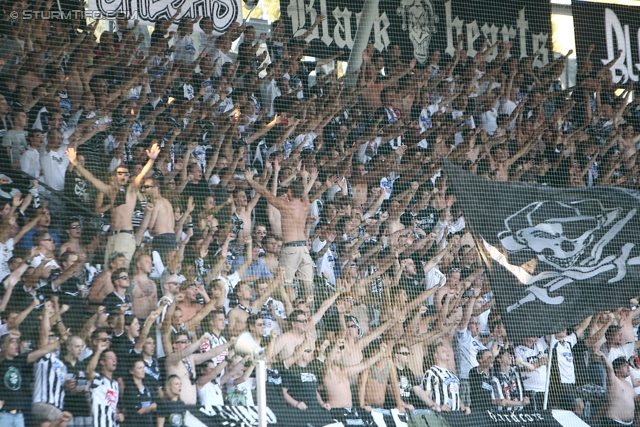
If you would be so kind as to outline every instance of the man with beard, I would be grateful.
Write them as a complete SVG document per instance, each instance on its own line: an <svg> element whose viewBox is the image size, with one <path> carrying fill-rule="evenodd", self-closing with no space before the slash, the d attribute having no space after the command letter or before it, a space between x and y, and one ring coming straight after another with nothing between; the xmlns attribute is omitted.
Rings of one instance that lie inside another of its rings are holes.
<svg viewBox="0 0 640 427"><path fill-rule="evenodd" d="M151 169L160 152L159 146L155 142L147 152L149 159L138 176L128 186L130 173L126 165L120 165L116 168L112 177L112 183L109 185L100 180L78 163L76 150L72 148L67 149L67 155L70 161L81 175L91 182L98 190L108 196L113 201L114 206L111 210L111 217L110 234L105 252L105 263L107 263L110 255L117 247L125 256L127 269L136 249L136 244L134 236L132 218L135 209L137 198L137 194L145 177Z"/></svg>

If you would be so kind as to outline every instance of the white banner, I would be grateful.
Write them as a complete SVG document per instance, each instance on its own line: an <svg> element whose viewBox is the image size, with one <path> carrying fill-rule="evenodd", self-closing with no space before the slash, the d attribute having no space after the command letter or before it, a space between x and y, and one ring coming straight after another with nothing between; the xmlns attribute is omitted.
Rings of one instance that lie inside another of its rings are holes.
<svg viewBox="0 0 640 427"><path fill-rule="evenodd" d="M243 23L242 10L242 0L89 0L88 7L90 11L99 11L103 16L113 19L123 16L130 20L139 20L144 24L151 25L161 19L168 19L173 16L178 8L182 7L182 14L176 22L183 18L195 18L199 16L212 18L215 32L222 34L235 22Z"/></svg>

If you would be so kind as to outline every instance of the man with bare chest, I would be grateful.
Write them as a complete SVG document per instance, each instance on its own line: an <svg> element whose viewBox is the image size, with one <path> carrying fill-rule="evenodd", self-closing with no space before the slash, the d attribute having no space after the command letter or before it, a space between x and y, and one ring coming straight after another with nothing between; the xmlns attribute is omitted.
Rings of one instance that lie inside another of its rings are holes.
<svg viewBox="0 0 640 427"><path fill-rule="evenodd" d="M313 263L307 245L307 236L305 232L306 220L310 211L310 203L308 197L308 191L310 187L307 182L307 187L299 180L293 181L288 188L289 202L273 195L262 185L255 181L251 172L245 173L246 181L273 206L281 213L282 223L288 225L282 229L283 239L283 246L280 255L280 263L285 269L285 283L292 284L296 276L302 281L306 295L312 295L313 271Z"/></svg>
<svg viewBox="0 0 640 427"><path fill-rule="evenodd" d="M331 414L334 419L347 425L351 424L350 420L360 419L365 422L370 419L370 415L363 411L358 412L354 407L350 382L349 378L358 375L378 362L385 354L387 345L383 343L380 346L380 350L377 354L365 361L353 366L343 367L342 362L344 348L344 340L338 340L336 344L330 352L325 362L323 380L327 397L326 401L331 407Z"/></svg>
<svg viewBox="0 0 640 427"><path fill-rule="evenodd" d="M156 177L146 178L142 187L144 192L150 199L153 204L153 209L151 218L148 227L153 236L153 249L162 255L171 250L175 250L177 246L175 228L175 221L173 208L170 202L160 194L159 182Z"/></svg>
<svg viewBox="0 0 640 427"><path fill-rule="evenodd" d="M282 245L282 238L273 234L269 234L265 239L266 243L264 247L265 251L265 256L262 258L262 262L266 265L267 269L275 276L277 275L279 263L279 256Z"/></svg>
<svg viewBox="0 0 640 427"><path fill-rule="evenodd" d="M137 195L144 179L151 169L160 152L159 146L155 142L147 152L149 159L137 177L129 184L130 173L127 167L122 164L115 169L111 184L106 184L78 163L76 150L72 148L67 149L67 156L76 169L84 178L88 180L101 192L110 197L115 205L111 210L111 222L109 232L110 234L105 251L105 265L110 256L116 249L125 255L127 269L136 249L136 244L134 236L132 219L137 200Z"/></svg>
<svg viewBox="0 0 640 427"><path fill-rule="evenodd" d="M242 240L246 237L251 235L253 223L252 212L260 198L260 193L256 194L249 202L245 191L242 189L236 189L234 192L234 201L236 209L236 213L243 222L243 228L238 234L238 238Z"/></svg>
<svg viewBox="0 0 640 427"><path fill-rule="evenodd" d="M173 350L171 354L166 357L166 368L167 376L176 375L182 380L182 387L180 398L183 402L189 405L195 405L197 401L196 370L196 366L215 357L235 343L234 337L227 343L223 345L215 347L204 353L195 353L201 346L205 342L209 342L211 338L209 333L203 334L200 339L192 343L186 333L180 332L172 334L171 339Z"/></svg>
<svg viewBox="0 0 640 427"><path fill-rule="evenodd" d="M135 258L135 274L132 281L132 289L131 293L132 301L132 309L133 315L139 318L146 318L152 310L156 307L158 300L156 283L148 277L153 267L152 258L146 254L141 254Z"/></svg>
<svg viewBox="0 0 640 427"><path fill-rule="evenodd" d="M600 426L605 427L614 427L629 426L633 425L635 405L634 399L635 395L634 388L626 379L630 374L630 365L624 357L620 357L610 362L599 349L593 351L596 360L600 359L605 368L607 377L607 391L608 403L606 411L606 417L600 421Z"/></svg>

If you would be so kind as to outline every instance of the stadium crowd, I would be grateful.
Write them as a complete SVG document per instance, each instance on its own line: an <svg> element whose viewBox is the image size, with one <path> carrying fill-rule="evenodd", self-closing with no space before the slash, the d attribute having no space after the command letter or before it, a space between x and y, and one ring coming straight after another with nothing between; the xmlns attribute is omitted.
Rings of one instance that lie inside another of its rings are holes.
<svg viewBox="0 0 640 427"><path fill-rule="evenodd" d="M0 426L182 426L187 406L256 405L254 364L234 351L235 339L245 331L265 348L268 363L267 404L282 426L371 423L375 414L421 411L450 412L542 410L546 383L550 381L549 407L570 410L595 426L633 425L640 378L634 299L624 308L596 314L552 337L506 335L483 264L438 160L441 156L489 180L530 182L560 187L607 186L638 187L638 102L632 84L614 85L607 65L597 68L584 60L575 87L563 88L558 81L569 56L560 56L541 68L532 68L533 59L510 56L511 42L486 45L471 59L460 41L452 59L433 50L425 68L401 61L403 46L392 45L382 54L367 46L360 70L341 77L303 61L307 34L287 39L282 21L275 22L268 39L250 26L234 24L224 35L214 37L211 19L180 20L176 32L168 30L179 14L157 22L150 38L137 31L138 23L118 19L115 31L94 36L97 22L11 19L10 12L31 8L51 9L53 2L3 2L0 49L0 217ZM199 54L194 47L193 29L201 32ZM238 38L237 54L229 50Z"/></svg>

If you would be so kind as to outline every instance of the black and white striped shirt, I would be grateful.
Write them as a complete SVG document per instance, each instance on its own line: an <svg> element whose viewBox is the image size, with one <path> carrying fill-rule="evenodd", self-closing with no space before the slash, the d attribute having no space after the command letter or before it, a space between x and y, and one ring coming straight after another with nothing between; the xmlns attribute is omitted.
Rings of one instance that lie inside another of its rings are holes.
<svg viewBox="0 0 640 427"><path fill-rule="evenodd" d="M33 398L33 403L47 403L55 406L60 409L63 408L65 392L64 385L67 373L67 369L64 363L57 357L55 353L49 353L38 360L34 365L34 381L35 379Z"/></svg>
<svg viewBox="0 0 640 427"><path fill-rule="evenodd" d="M425 374L422 380L421 386L427 393L436 405L448 405L452 411L456 411L460 410L462 405L459 392L460 388L460 381L456 375L448 369L436 366L432 366Z"/></svg>
<svg viewBox="0 0 640 427"><path fill-rule="evenodd" d="M119 386L116 379L110 379L98 373L97 372L91 387L91 393L93 424L94 427L116 427L116 410L119 398Z"/></svg>

